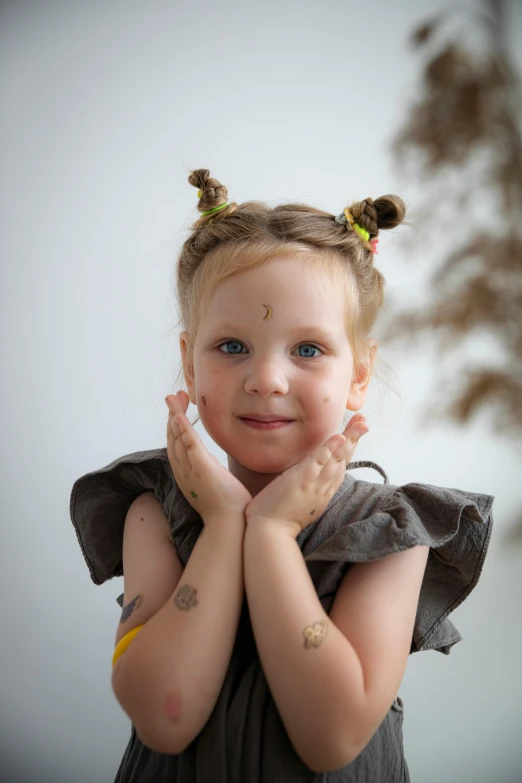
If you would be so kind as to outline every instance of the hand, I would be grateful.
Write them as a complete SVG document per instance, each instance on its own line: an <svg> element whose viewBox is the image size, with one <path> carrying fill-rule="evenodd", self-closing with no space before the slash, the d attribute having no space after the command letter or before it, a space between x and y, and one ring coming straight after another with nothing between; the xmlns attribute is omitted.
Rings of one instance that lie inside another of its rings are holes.
<svg viewBox="0 0 522 783"><path fill-rule="evenodd" d="M176 396L169 395L166 400L169 410L167 433L167 446L169 462L177 485L187 500L198 512L206 525L210 518L218 518L226 521L227 517L240 516L244 524L244 510L252 496L239 480L214 457L208 451L185 415L189 400L187 393L181 390ZM177 424L175 419L178 415L182 418Z"/></svg>
<svg viewBox="0 0 522 783"><path fill-rule="evenodd" d="M288 529L295 537L322 514L345 478L346 468L352 457L359 438L369 430L364 416L356 415L350 420L342 435L334 435L299 463L287 469L255 496L245 509L246 525L275 523Z"/></svg>

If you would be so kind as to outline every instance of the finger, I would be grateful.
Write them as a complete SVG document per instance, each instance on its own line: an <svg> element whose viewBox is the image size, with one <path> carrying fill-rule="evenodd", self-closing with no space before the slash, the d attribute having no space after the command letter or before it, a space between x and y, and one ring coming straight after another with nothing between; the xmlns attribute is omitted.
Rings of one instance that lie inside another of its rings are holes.
<svg viewBox="0 0 522 783"><path fill-rule="evenodd" d="M175 420L176 415L185 413L179 397L180 391L175 395L168 395L165 399L168 406L169 414L167 428L167 435L173 438L174 451L176 446L181 439L181 431ZM175 454L178 458L179 453L183 454L183 450Z"/></svg>
<svg viewBox="0 0 522 783"><path fill-rule="evenodd" d="M346 441L335 453L335 460L345 461L347 465L351 459L360 440L369 430L364 417L359 415L350 421L345 430Z"/></svg>
<svg viewBox="0 0 522 783"><path fill-rule="evenodd" d="M178 412L178 408L176 404L176 397L173 395L168 395L164 398L168 408L168 421L170 422L171 418Z"/></svg>
<svg viewBox="0 0 522 783"><path fill-rule="evenodd" d="M190 462L188 458L187 451L183 438L183 434L186 428L185 423L181 421L182 414L178 412L174 412L171 421L171 427L174 438L174 449L179 465L186 468L190 467Z"/></svg>
<svg viewBox="0 0 522 783"><path fill-rule="evenodd" d="M343 444L345 439L343 435L338 434L333 436L307 456L298 467L302 470L302 475L304 483L314 481L331 462L332 458L332 450L336 449Z"/></svg>
<svg viewBox="0 0 522 783"><path fill-rule="evenodd" d="M364 416L360 415L350 421L345 430L345 434L354 449L361 437L369 431L369 429Z"/></svg>
<svg viewBox="0 0 522 783"><path fill-rule="evenodd" d="M165 401L168 407L169 415L168 413L167 432L167 437L171 431L176 437L180 437L180 432L178 427L173 425L173 419L176 414L186 412L186 405L180 401L180 391L175 395L166 395Z"/></svg>
<svg viewBox="0 0 522 783"><path fill-rule="evenodd" d="M349 461L344 459L342 452L346 444L346 436L337 434L329 439L313 453L305 477L307 484L312 484L315 480L315 490L325 499L338 489L344 479L347 465Z"/></svg>
<svg viewBox="0 0 522 783"><path fill-rule="evenodd" d="M346 426L343 434L348 435L352 433L357 432L361 435L367 432L369 428L368 427L366 419L362 414L357 414L350 419Z"/></svg>
<svg viewBox="0 0 522 783"><path fill-rule="evenodd" d="M184 413L188 409L188 405L190 401L190 400L187 393L183 390L179 390L177 393L177 397L181 407L181 408Z"/></svg>
<svg viewBox="0 0 522 783"><path fill-rule="evenodd" d="M179 390L174 397L175 402L176 406L176 410L185 414L188 407L189 399L187 394L183 390Z"/></svg>
<svg viewBox="0 0 522 783"><path fill-rule="evenodd" d="M167 429L168 434L171 433L177 438L180 434L179 429L174 423L174 418L177 414L182 412L180 408L179 402L178 398L174 395L169 395L165 398L168 408L169 412L168 416Z"/></svg>
<svg viewBox="0 0 522 783"><path fill-rule="evenodd" d="M330 479L337 479L340 470L345 471L346 461L344 455L344 451L346 447L346 439L344 435L342 436L335 436L335 438L329 440L326 444L329 456L321 472L321 476L326 482Z"/></svg>
<svg viewBox="0 0 522 783"><path fill-rule="evenodd" d="M172 394L168 395L165 399L169 408L169 412L174 415L178 412L184 412L185 408L179 391L174 395Z"/></svg>
<svg viewBox="0 0 522 783"><path fill-rule="evenodd" d="M175 413L170 411L167 426L167 447L170 459L174 461L177 467L179 467L180 458L183 454L183 449L178 445L181 440L181 432L177 424L174 420Z"/></svg>
<svg viewBox="0 0 522 783"><path fill-rule="evenodd" d="M178 428L181 436L176 440L176 448L180 448L178 453L181 461L182 460L192 468L198 459L202 457L204 453L203 445L201 440L184 414L176 414L173 421Z"/></svg>

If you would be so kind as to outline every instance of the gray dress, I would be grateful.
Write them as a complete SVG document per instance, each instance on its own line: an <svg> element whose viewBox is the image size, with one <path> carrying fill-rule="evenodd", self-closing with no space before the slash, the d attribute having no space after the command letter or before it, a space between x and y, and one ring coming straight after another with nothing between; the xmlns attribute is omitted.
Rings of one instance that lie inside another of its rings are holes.
<svg viewBox="0 0 522 783"><path fill-rule="evenodd" d="M353 462L347 468L372 467L384 477L384 483L361 482L348 473L322 516L298 534L297 540L324 611L329 614L339 585L351 564L374 560L421 544L430 546L409 653L434 649L446 655L462 637L447 616L467 598L479 579L491 536L493 496L417 483L393 487L382 469L373 462ZM367 746L350 765L329 773L312 772L295 752L274 703L257 652L245 596L233 651L219 698L206 725L185 751L177 755L156 753L142 744L132 723L130 737L113 783L312 783L403 783L411 781L403 750L403 703L398 696ZM203 527L202 520L177 487L168 460L166 448L130 453L78 479L73 485L69 512L93 582L99 584L123 574L122 543L125 517L130 504L139 494L153 490L171 524L171 537L184 568ZM123 594L116 599L123 608ZM109 665L113 650L107 651Z"/></svg>

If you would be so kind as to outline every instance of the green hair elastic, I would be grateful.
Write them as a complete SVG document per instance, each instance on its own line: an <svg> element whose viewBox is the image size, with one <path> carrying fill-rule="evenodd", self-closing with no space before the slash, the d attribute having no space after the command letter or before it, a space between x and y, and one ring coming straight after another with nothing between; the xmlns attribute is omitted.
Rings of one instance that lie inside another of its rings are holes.
<svg viewBox="0 0 522 783"><path fill-rule="evenodd" d="M205 212L201 213L202 216L207 215L222 209L228 206L229 204L228 202L224 204L214 208Z"/></svg>
<svg viewBox="0 0 522 783"><path fill-rule="evenodd" d="M354 229L365 241L369 241L370 236L369 232L362 227L358 224L357 223L353 223L352 225Z"/></svg>
<svg viewBox="0 0 522 783"><path fill-rule="evenodd" d="M228 201L227 203L211 209L205 212L201 213L203 215L201 216L207 215L220 210L224 208L229 205ZM198 194L198 198L201 198L203 194L203 190L199 190L197 196Z"/></svg>
<svg viewBox="0 0 522 783"><path fill-rule="evenodd" d="M336 217L335 216L335 221L341 224L349 223L352 227L359 235L362 239L368 242L370 238L370 233L360 225L356 223L353 216L347 207L346 207L342 213Z"/></svg>

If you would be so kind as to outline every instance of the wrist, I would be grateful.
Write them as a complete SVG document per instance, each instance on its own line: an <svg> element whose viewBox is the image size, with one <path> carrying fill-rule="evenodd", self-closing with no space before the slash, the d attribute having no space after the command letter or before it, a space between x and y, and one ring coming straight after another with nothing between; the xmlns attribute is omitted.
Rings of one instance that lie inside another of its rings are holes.
<svg viewBox="0 0 522 783"><path fill-rule="evenodd" d="M302 528L299 523L286 520L280 520L274 518L255 516L246 519L246 530L245 535L250 537L253 535L263 535L267 534L280 535L296 539Z"/></svg>
<svg viewBox="0 0 522 783"><path fill-rule="evenodd" d="M229 531L234 532L240 531L245 532L246 524L245 516L239 512L235 511L227 512L208 513L201 517L204 525L204 529L209 530L218 530L221 532L225 532Z"/></svg>

